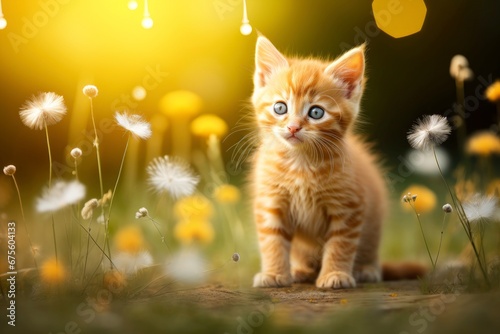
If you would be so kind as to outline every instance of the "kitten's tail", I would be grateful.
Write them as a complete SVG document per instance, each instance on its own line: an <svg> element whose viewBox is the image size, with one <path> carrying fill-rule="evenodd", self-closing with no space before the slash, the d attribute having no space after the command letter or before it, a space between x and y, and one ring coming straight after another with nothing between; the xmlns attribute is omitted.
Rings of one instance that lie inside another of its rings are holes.
<svg viewBox="0 0 500 334"><path fill-rule="evenodd" d="M382 263L382 271L383 281L403 280L420 278L424 277L428 270L426 266L421 263L415 262L392 262L388 263Z"/></svg>

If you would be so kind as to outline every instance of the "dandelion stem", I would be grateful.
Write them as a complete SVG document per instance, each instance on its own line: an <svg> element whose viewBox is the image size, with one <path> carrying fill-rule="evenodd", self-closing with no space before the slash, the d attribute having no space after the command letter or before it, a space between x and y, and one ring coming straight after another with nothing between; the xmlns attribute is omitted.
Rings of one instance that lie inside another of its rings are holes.
<svg viewBox="0 0 500 334"><path fill-rule="evenodd" d="M52 159L50 143L48 129L48 128L45 122L44 124L46 136L47 145L48 149L49 165L49 188L51 187L52 177L52 168L53 170L52 163Z"/></svg>
<svg viewBox="0 0 500 334"><path fill-rule="evenodd" d="M58 254L57 247L56 236L55 225L54 216L53 214L51 215L52 219L52 229L54 245L55 253L56 263L58 263Z"/></svg>
<svg viewBox="0 0 500 334"><path fill-rule="evenodd" d="M38 269L38 267L32 242L30 236L29 230L28 229L22 202L20 191L17 181L14 174L11 174L17 193L20 206L21 213L23 221L23 223L28 240L34 263L36 268Z"/></svg>
<svg viewBox="0 0 500 334"><path fill-rule="evenodd" d="M427 252L433 268L433 271L435 271L435 264L431 254L430 251L425 235L422 224L421 222L419 213L416 210L415 206L412 204L411 199L408 202L411 207L412 208L416 215L423 238Z"/></svg>
<svg viewBox="0 0 500 334"><path fill-rule="evenodd" d="M444 213L440 235L440 239L438 249L434 263L436 266L439 258L439 257L442 244L444 232L446 220L446 218L448 214L446 213Z"/></svg>
<svg viewBox="0 0 500 334"><path fill-rule="evenodd" d="M456 111L457 114L461 119L460 123L458 127L458 143L459 147L463 147L463 143L465 142L466 132L466 126L464 114L464 82L461 80L455 79L456 87L456 96L457 100Z"/></svg>
<svg viewBox="0 0 500 334"><path fill-rule="evenodd" d="M471 228L470 223L464 211L460 201L455 197L450 187L445 178L439 163L434 146L433 148L433 152L436 163L442 179L447 188L453 202L457 211L458 216L461 224L470 242L479 265L481 271L488 286L490 286L489 280L486 271L482 262L473 237Z"/></svg>
<svg viewBox="0 0 500 334"><path fill-rule="evenodd" d="M163 235L157 225L158 223L148 214L147 216L153 224L161 238L162 243L165 244L165 245L169 251L171 251L170 250L167 243L166 244L164 233Z"/></svg>
<svg viewBox="0 0 500 334"><path fill-rule="evenodd" d="M91 226L92 220L89 221L88 230L84 230L87 232L87 242L85 259L83 272L82 281L85 279L87 266L89 251L89 246L91 234ZM81 225L80 222L79 224Z"/></svg>
<svg viewBox="0 0 500 334"><path fill-rule="evenodd" d="M105 237L110 257L111 257L111 253L109 243L109 225L110 217L114 199L119 181L121 176L127 151L130 142L131 136L129 134L126 144L122 158L118 174L113 190L111 197L110 202L108 213L108 216L105 223L106 227L106 233ZM112 266L111 269L113 268Z"/></svg>

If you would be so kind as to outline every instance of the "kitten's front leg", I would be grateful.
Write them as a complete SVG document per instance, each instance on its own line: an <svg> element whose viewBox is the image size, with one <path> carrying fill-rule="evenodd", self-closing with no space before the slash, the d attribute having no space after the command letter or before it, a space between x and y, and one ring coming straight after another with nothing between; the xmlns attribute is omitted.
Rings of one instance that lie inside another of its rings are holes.
<svg viewBox="0 0 500 334"><path fill-rule="evenodd" d="M326 236L321 270L316 281L316 286L322 288L352 288L356 286L356 282L352 275L355 257L359 241L362 220L359 214L354 214L348 218L330 217L330 223L329 230Z"/></svg>
<svg viewBox="0 0 500 334"><path fill-rule="evenodd" d="M263 203L257 203L255 210L255 214L261 258L261 272L255 275L253 285L255 287L271 287L290 286L292 282L290 271L290 249L292 236L292 232L285 222L282 209L270 206Z"/></svg>

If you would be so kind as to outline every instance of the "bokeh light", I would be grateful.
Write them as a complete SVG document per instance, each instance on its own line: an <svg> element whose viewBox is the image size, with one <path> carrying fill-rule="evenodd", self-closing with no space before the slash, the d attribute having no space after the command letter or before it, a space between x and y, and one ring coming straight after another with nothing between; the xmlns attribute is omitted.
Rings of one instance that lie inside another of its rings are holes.
<svg viewBox="0 0 500 334"><path fill-rule="evenodd" d="M0 16L0 30L5 29L7 25L7 23L6 19L2 16L1 18Z"/></svg>
<svg viewBox="0 0 500 334"><path fill-rule="evenodd" d="M251 25L248 23L244 23L240 26L240 30L241 34L246 36L251 34L252 30L253 30Z"/></svg>
<svg viewBox="0 0 500 334"><path fill-rule="evenodd" d="M142 86L137 86L133 88L132 93L132 97L137 101L141 101L145 99L147 95L147 93L146 89Z"/></svg>
<svg viewBox="0 0 500 334"><path fill-rule="evenodd" d="M423 0L401 0L397 1L391 0L374 0L372 4L373 13L378 27L383 31L394 38L399 38L415 34L421 30L426 16L427 9Z"/></svg>
<svg viewBox="0 0 500 334"><path fill-rule="evenodd" d="M128 8L131 10L135 10L138 8L138 4L137 1L133 0L130 0L128 3Z"/></svg>
<svg viewBox="0 0 500 334"><path fill-rule="evenodd" d="M153 26L153 21L151 17L147 16L145 16L142 21L142 27L146 29L151 29Z"/></svg>

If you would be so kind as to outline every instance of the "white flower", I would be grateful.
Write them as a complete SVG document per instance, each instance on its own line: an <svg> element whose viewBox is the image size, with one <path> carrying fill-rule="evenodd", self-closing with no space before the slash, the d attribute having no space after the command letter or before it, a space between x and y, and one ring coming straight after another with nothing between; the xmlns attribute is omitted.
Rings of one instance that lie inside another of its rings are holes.
<svg viewBox="0 0 500 334"><path fill-rule="evenodd" d="M147 166L147 171L149 175L149 183L157 192L162 193L168 192L174 199L190 195L194 192L199 181L199 176L195 175L186 161L176 157L163 156L163 157L156 158Z"/></svg>
<svg viewBox="0 0 500 334"><path fill-rule="evenodd" d="M405 168L408 168L410 172L415 172L422 175L431 176L435 176L439 175L439 171L432 151L421 151L413 149L408 151L406 156L407 160L402 162L406 164ZM450 165L450 157L447 151L440 147L436 147L435 152L440 164L441 170L445 173L448 169Z"/></svg>
<svg viewBox="0 0 500 334"><path fill-rule="evenodd" d="M421 119L417 120L417 122L408 133L407 139L412 147L419 150L427 150L444 142L447 138L451 131L451 128L446 118L439 115L426 115Z"/></svg>
<svg viewBox="0 0 500 334"><path fill-rule="evenodd" d="M25 102L20 111L20 116L23 123L30 128L42 130L47 126L58 123L67 112L63 97L52 92L46 92L33 97Z"/></svg>
<svg viewBox="0 0 500 334"><path fill-rule="evenodd" d="M453 57L450 64L450 74L452 78L458 79L461 71L464 69L469 67L469 64L467 58L462 55L458 54Z"/></svg>
<svg viewBox="0 0 500 334"><path fill-rule="evenodd" d="M152 257L149 252L145 251L135 253L121 252L113 256L112 260L117 270L127 275L131 275L142 269L152 265L153 261Z"/></svg>
<svg viewBox="0 0 500 334"><path fill-rule="evenodd" d="M49 188L44 189L42 196L37 199L36 208L37 212L52 212L57 211L69 205L76 203L85 197L85 186L76 180L71 182L57 181Z"/></svg>
<svg viewBox="0 0 500 334"><path fill-rule="evenodd" d="M150 124L142 119L140 115L133 114L129 116L125 111L124 113L116 112L115 115L115 119L118 124L119 125L128 131L133 135L142 139L146 139L150 137L152 133Z"/></svg>
<svg viewBox="0 0 500 334"><path fill-rule="evenodd" d="M205 261L199 252L191 248L186 248L181 250L173 256L169 263L166 266L166 273L181 283L194 284L202 283L206 278L206 265Z"/></svg>
<svg viewBox="0 0 500 334"><path fill-rule="evenodd" d="M463 204L463 209L467 218L471 223L476 222L482 220L488 220L494 218L497 202L496 198L492 197L488 197L483 195L476 194L472 199Z"/></svg>
<svg viewBox="0 0 500 334"><path fill-rule="evenodd" d="M96 86L94 85L87 85L83 87L83 91L82 89L84 95L90 98L95 98L98 94L98 90Z"/></svg>

